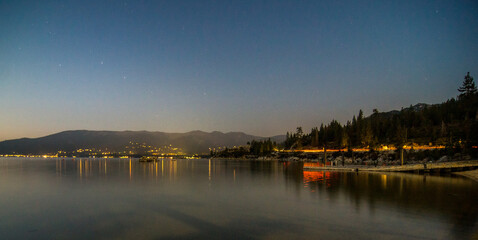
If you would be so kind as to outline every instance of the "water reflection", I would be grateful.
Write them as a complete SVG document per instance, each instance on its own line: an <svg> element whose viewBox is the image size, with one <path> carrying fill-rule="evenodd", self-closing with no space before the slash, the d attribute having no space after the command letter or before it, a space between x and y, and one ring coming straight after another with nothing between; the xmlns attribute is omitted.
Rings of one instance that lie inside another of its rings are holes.
<svg viewBox="0 0 478 240"><path fill-rule="evenodd" d="M365 208L373 215L377 209L383 208L384 204L389 209L407 210L422 215L436 216L449 222L452 226L452 234L448 237L459 239L468 239L474 232L476 235L476 225L478 217L478 207L472 203L478 201L478 197L476 189L476 183L463 178L393 173L357 173L335 172L312 172L304 171L304 187L309 188L314 192L327 193L329 198L335 200L341 196L345 196L352 205L356 206L355 211L360 212L361 208ZM330 182L336 181L334 185ZM415 218L417 215L412 214Z"/></svg>
<svg viewBox="0 0 478 240"><path fill-rule="evenodd" d="M414 238L470 239L477 234L478 198L478 184L465 178L409 174L312 171L304 171L301 163L265 161L203 160L181 160L163 159L157 162L141 163L136 159L0 159L0 205L9 207L0 209L0 222L9 224L0 225L0 233L5 233L12 238L33 238L18 233L33 234L21 230L26 224L40 230L31 236L42 237L46 229L55 229L55 233L70 234L75 231L70 228L64 233L60 228L66 221L73 226L81 226L109 234L101 237L108 238L133 238L141 231L141 238L228 238L240 236L244 238L267 238L284 239L301 237L306 238L352 238L358 239L381 238L397 239ZM87 238L86 233L79 233L78 238ZM46 223L40 219L54 219ZM72 213L71 206L75 206L75 214Z"/></svg>

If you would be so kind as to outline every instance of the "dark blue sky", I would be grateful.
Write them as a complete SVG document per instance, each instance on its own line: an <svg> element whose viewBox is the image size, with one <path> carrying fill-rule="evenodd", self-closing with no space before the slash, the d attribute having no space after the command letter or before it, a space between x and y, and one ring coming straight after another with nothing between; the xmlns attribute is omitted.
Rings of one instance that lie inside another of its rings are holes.
<svg viewBox="0 0 478 240"><path fill-rule="evenodd" d="M478 6L476 1L0 1L0 140L21 137L35 137L70 129L113 130L142 130L176 132L195 130L243 131L252 134L266 136L281 134L301 126L306 130L336 118L344 123L362 108L367 116L375 107L380 111L388 111L420 102L439 103L457 95L457 90L467 71L478 78Z"/></svg>

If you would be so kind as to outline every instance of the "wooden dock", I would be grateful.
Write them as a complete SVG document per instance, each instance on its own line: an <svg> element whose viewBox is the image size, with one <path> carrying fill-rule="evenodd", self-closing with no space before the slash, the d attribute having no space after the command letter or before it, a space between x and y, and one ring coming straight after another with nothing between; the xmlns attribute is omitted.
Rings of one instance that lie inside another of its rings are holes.
<svg viewBox="0 0 478 240"><path fill-rule="evenodd" d="M473 160L469 161L465 161L447 162L437 163L415 164L399 166L367 166L359 165L339 167L337 166L329 167L331 166L324 167L304 166L304 170L329 171L356 171L379 172L415 172L419 173L424 172L448 172L465 171L472 170L478 168L478 160Z"/></svg>

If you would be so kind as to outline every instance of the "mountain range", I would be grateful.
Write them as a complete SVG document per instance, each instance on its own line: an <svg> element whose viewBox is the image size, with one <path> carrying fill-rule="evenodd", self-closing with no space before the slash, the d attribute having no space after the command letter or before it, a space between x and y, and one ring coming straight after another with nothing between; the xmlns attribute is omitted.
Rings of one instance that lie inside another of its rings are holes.
<svg viewBox="0 0 478 240"><path fill-rule="evenodd" d="M180 148L184 153L209 153L209 148L226 147L230 147L244 145L249 141L256 140L263 140L268 138L256 136L246 134L242 132L232 132L224 133L216 131L212 132L194 131L183 133L174 133L139 131L100 131L78 130L71 130L37 138L25 138L9 140L0 142L0 154L38 154L55 153L59 151L71 152L80 149L94 148L99 149L107 149L112 152L118 151L122 151L133 142L154 146L172 146L176 148ZM281 142L285 141L285 135L269 137L272 141Z"/></svg>

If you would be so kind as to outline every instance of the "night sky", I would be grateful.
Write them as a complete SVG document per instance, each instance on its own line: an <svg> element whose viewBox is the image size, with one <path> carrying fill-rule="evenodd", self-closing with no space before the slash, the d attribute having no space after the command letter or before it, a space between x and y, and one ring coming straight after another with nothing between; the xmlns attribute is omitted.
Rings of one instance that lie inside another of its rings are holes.
<svg viewBox="0 0 478 240"><path fill-rule="evenodd" d="M478 80L478 3L474 1L261 1L5 1L0 2L0 140L24 137L38 137L66 130L80 129L97 130L141 130L170 132L205 131L242 131L252 135L268 136L283 134L301 125L307 133L313 127L336 119L344 123L362 108L367 116L375 107L380 111L388 111L418 103L440 103L458 95L457 89L468 71Z"/></svg>

